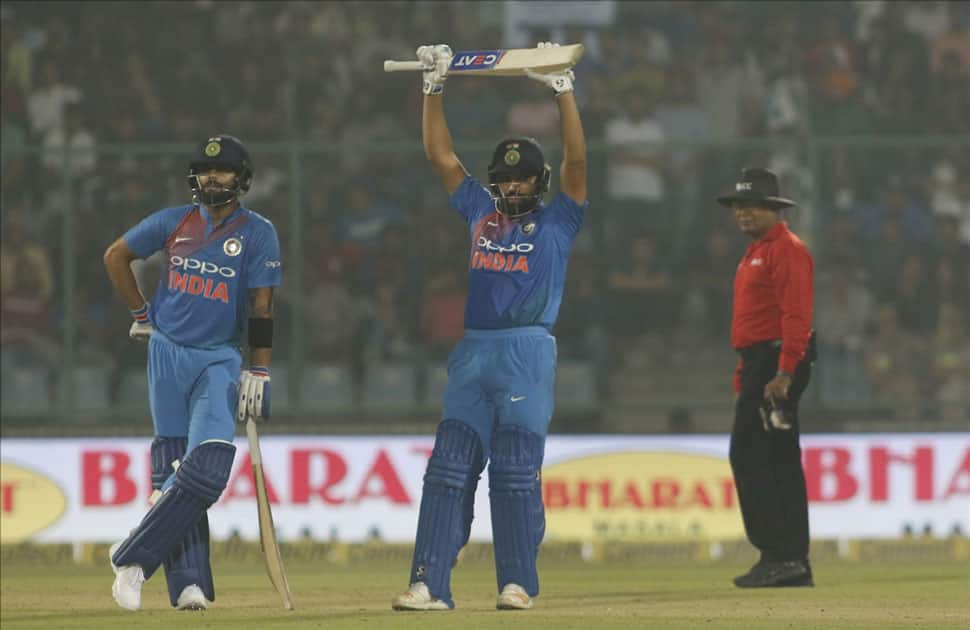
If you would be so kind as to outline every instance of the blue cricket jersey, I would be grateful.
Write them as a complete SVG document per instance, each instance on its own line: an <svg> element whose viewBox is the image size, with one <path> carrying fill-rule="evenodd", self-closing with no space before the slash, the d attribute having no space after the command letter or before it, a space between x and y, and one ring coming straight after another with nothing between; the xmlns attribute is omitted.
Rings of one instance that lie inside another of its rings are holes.
<svg viewBox="0 0 970 630"><path fill-rule="evenodd" d="M450 203L469 224L472 239L468 294L465 312L465 328L470 329L497 329L530 326L543 326L549 331L555 323L563 295L568 258L575 238L582 225L588 202L580 205L563 193L559 193L550 203L521 218L510 219L498 212L491 194L474 178L468 175L450 198Z"/></svg>
<svg viewBox="0 0 970 630"><path fill-rule="evenodd" d="M212 348L230 344L238 345L248 311L248 289L279 286L281 276L280 248L276 231L271 222L254 211L240 206L216 228L204 208L194 205L162 209L150 215L124 234L125 243L139 258L146 258L162 248L166 251L167 271L161 279L150 307L150 317L154 328L176 343L190 347Z"/></svg>

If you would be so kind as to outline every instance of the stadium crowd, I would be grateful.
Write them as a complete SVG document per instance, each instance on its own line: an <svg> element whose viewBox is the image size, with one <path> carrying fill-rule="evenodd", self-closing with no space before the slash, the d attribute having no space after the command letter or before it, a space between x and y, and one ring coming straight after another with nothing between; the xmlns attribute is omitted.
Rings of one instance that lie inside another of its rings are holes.
<svg viewBox="0 0 970 630"><path fill-rule="evenodd" d="M759 163L775 170L799 205L790 218L802 228L817 263L816 322L821 345L817 400L831 407L865 407L898 397L910 402L906 419L970 413L970 43L970 5L958 2L617 2L611 24L527 30L533 40L583 41L587 51L576 71L578 96L590 145L590 214L572 262L557 333L562 358L592 364L603 396L620 396L609 376L645 368L644 357L678 334L688 354L728 346L732 273L747 242L713 198L743 165ZM143 367L143 350L126 339L128 313L112 296L100 262L107 241L152 209L186 202L185 159L167 143L195 143L215 132L231 132L249 144L298 142L310 147L293 165L286 149L254 150L256 176L246 204L272 218L280 233L286 270L277 316L285 323L301 308L305 362L350 364L360 381L370 365L420 358L438 362L461 334L467 243L455 238L457 222L420 151L420 80L410 73L383 74L383 58L410 58L417 44L445 41L455 48L490 48L506 40L498 7L476 2L239 2L5 2L2 9L2 353L4 370L26 364L58 369L64 315L61 292L65 240L74 239L79 363L109 367L116 390L122 371ZM493 142L510 133L556 138L556 106L539 88L514 79L450 81L445 106L467 170L482 178ZM288 361L292 327L283 325L275 361ZM76 208L75 233L64 235L63 210ZM150 261L140 272L150 280L160 267ZM730 365L723 373L723 392L730 391Z"/></svg>

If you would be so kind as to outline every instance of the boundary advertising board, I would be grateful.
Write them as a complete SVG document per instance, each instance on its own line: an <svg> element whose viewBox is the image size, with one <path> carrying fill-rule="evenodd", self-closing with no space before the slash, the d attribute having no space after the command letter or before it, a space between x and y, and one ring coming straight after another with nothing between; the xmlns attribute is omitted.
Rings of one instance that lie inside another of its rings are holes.
<svg viewBox="0 0 970 630"><path fill-rule="evenodd" d="M548 437L543 475L548 540L619 541L721 540L744 537L727 455L728 436L555 435ZM907 528L939 536L970 531L970 433L930 434L815 434L802 436L803 461L810 504L811 533L814 538L896 538ZM264 464L279 537L285 541L308 535L318 540L362 541L376 536L388 542L413 542L425 465L433 444L433 436L381 436L351 437L272 435L261 438ZM147 510L150 488L149 439L83 439L0 439L0 530L3 542L109 542L123 538ZM236 440L237 453L226 492L209 513L212 536L218 539L237 534L248 540L258 539L254 486L245 438ZM488 541L491 531L486 470L477 491L472 540Z"/></svg>

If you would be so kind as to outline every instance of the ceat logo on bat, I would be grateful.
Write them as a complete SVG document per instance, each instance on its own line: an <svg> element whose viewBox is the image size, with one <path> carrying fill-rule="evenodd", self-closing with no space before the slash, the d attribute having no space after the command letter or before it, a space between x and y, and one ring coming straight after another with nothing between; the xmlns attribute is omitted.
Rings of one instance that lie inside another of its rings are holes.
<svg viewBox="0 0 970 630"><path fill-rule="evenodd" d="M452 61L451 66L451 70L481 70L493 68L497 64L504 54L502 50L494 50L490 51L476 51L460 52L456 54Z"/></svg>

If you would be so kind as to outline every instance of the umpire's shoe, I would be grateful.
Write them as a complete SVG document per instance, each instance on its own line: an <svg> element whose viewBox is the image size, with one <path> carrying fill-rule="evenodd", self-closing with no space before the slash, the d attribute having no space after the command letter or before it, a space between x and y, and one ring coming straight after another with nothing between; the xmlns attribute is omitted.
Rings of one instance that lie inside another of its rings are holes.
<svg viewBox="0 0 970 630"><path fill-rule="evenodd" d="M814 586L811 568L807 560L803 561L760 561L747 573L734 578L734 585L740 588L779 587Z"/></svg>

